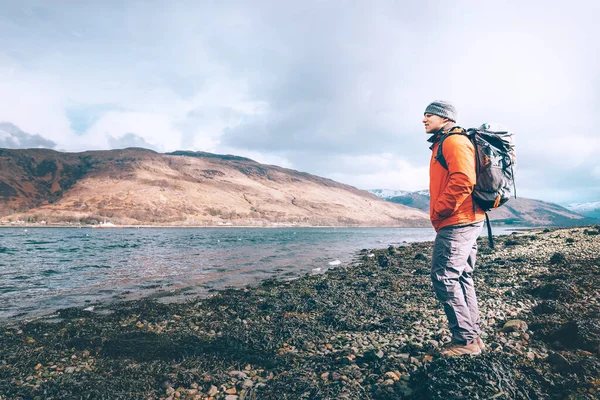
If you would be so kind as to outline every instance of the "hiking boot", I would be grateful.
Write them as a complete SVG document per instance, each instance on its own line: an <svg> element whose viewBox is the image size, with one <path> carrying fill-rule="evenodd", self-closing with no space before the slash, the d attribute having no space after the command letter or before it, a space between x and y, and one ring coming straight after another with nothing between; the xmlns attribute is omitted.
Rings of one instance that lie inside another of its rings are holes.
<svg viewBox="0 0 600 400"><path fill-rule="evenodd" d="M485 351L485 344L481 338L482 337L477 337L475 343L477 343L479 347L482 352Z"/></svg>
<svg viewBox="0 0 600 400"><path fill-rule="evenodd" d="M473 343L465 345L454 344L447 348L442 351L441 354L448 357L455 357L465 355L469 355L473 356L481 354L481 349L478 341L474 341Z"/></svg>

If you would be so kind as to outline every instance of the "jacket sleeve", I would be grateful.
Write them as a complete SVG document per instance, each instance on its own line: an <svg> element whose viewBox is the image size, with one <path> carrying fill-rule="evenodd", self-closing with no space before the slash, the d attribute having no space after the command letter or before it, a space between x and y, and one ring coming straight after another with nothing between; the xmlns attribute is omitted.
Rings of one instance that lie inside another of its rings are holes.
<svg viewBox="0 0 600 400"><path fill-rule="evenodd" d="M443 219L447 218L454 214L460 206L468 197L472 192L476 183L475 150L473 145L468 137L459 134L455 134L448 137L443 143L442 151L448 167L448 181L445 187L434 206L434 213Z"/></svg>

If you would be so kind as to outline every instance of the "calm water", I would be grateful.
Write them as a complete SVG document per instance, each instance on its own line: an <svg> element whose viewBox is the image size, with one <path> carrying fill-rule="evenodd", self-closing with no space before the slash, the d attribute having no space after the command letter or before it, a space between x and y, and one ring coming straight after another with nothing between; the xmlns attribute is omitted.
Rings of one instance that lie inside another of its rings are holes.
<svg viewBox="0 0 600 400"><path fill-rule="evenodd" d="M283 228L279 229L241 228L193 228L187 229L147 228L101 229L77 228L5 228L0 230L0 322L46 314L60 308L85 305L117 296L127 298L176 293L188 296L207 295L210 291L230 286L238 287L254 283L268 277L291 279L309 272L323 272L336 264L346 264L352 261L361 248L382 248L407 242L433 240L435 231L429 228Z"/></svg>

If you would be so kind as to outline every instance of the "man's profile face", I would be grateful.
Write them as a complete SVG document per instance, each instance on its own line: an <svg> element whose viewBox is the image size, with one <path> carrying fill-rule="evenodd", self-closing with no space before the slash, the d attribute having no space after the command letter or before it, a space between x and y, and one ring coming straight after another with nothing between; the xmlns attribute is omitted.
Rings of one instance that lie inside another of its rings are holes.
<svg viewBox="0 0 600 400"><path fill-rule="evenodd" d="M432 133L436 132L441 129L444 124L449 121L447 118L443 118L437 115L426 113L424 116L423 121L425 128L425 133Z"/></svg>

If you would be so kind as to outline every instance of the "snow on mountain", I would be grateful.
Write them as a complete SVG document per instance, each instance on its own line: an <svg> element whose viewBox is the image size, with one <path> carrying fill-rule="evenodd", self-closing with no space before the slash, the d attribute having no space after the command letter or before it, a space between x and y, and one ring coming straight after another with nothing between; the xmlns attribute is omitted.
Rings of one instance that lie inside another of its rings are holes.
<svg viewBox="0 0 600 400"><path fill-rule="evenodd" d="M579 203L573 203L566 206L566 208L576 213L586 216L594 218L600 218L600 200L595 202Z"/></svg>
<svg viewBox="0 0 600 400"><path fill-rule="evenodd" d="M412 192L403 190L384 189L372 189L367 191L371 192L370 193L374 194L380 198L384 199L388 199L394 197L403 196L408 194Z"/></svg>
<svg viewBox="0 0 600 400"><path fill-rule="evenodd" d="M367 191L383 199L390 199L396 197L406 196L413 195L419 195L429 197L429 190L411 191L402 190L386 189L372 189Z"/></svg>

